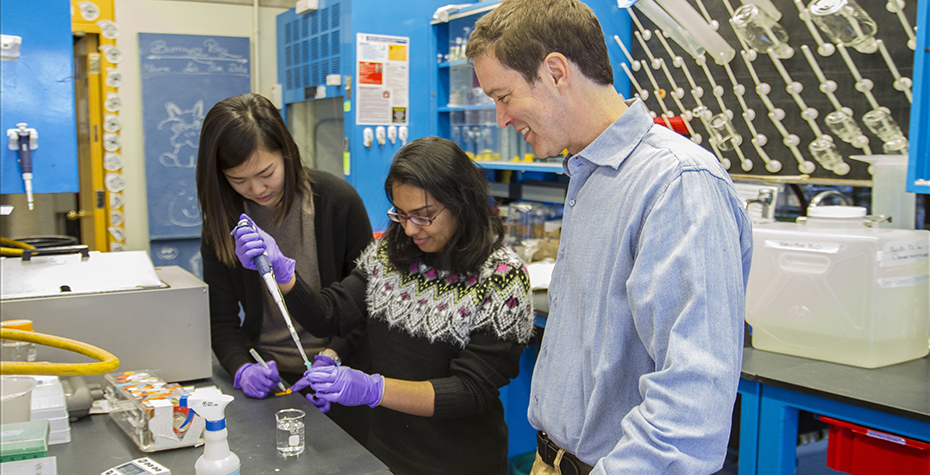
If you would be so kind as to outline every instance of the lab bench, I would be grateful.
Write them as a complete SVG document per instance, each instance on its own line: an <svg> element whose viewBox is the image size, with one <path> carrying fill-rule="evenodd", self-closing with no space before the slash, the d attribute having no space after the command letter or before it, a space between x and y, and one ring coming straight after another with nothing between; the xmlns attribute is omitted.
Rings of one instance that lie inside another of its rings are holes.
<svg viewBox="0 0 930 475"><path fill-rule="evenodd" d="M795 474L799 410L831 417L925 442L930 441L930 356L881 368L868 369L745 348L739 385L740 405L739 475Z"/></svg>
<svg viewBox="0 0 930 475"><path fill-rule="evenodd" d="M385 465L298 393L262 399L252 399L232 387L232 379L214 359L212 378L186 383L199 387L213 385L236 398L226 409L228 441L231 450L239 456L242 474L268 474L281 475L302 473L353 474L391 474ZM194 473L194 464L203 453L203 447L187 447L148 453L141 451L107 414L90 415L71 423L71 443L49 446L49 456L57 457L58 475L99 474L110 468L141 457L149 457L179 475ZM306 411L305 429L306 448L303 454L285 458L276 452L275 411L292 407Z"/></svg>

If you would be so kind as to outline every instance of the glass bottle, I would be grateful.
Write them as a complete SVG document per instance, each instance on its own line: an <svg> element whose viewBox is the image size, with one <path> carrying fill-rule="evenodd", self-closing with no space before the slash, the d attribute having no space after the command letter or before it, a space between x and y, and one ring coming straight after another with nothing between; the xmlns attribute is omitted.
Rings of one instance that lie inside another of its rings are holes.
<svg viewBox="0 0 930 475"><path fill-rule="evenodd" d="M734 29L740 37L754 50L760 53L770 53L779 58L786 59L793 56L793 49L788 45L789 37L785 29L773 18L755 4L746 4L736 10L731 20Z"/></svg>
<svg viewBox="0 0 930 475"><path fill-rule="evenodd" d="M809 4L808 9L815 24L830 38L833 43L851 47L862 53L872 53L878 50L878 45L874 36L877 31L877 25L867 12L853 0L814 0Z"/></svg>

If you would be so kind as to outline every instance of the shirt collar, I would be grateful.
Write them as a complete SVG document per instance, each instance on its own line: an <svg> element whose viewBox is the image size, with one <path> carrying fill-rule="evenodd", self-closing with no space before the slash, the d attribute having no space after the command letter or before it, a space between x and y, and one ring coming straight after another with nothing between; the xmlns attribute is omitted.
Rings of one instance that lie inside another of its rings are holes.
<svg viewBox="0 0 930 475"><path fill-rule="evenodd" d="M569 160L575 157L581 158L599 166L607 166L617 169L626 157L637 147L654 123L643 101L636 99L626 101L628 109L612 124L591 143L580 152L573 155L567 154L563 162L563 168L566 174L571 175L569 168Z"/></svg>

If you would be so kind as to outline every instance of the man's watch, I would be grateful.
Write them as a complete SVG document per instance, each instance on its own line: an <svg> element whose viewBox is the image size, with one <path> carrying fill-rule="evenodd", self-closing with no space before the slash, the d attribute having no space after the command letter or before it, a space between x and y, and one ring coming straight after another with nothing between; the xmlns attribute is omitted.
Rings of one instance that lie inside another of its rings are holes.
<svg viewBox="0 0 930 475"><path fill-rule="evenodd" d="M318 355L328 357L334 361L337 366L341 366L341 359L336 351L329 348L327 348L318 353Z"/></svg>

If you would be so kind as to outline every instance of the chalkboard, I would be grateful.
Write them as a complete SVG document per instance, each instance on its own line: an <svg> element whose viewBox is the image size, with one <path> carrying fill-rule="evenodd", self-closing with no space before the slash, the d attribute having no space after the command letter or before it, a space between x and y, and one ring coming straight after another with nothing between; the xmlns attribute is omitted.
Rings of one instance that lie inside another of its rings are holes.
<svg viewBox="0 0 930 475"><path fill-rule="evenodd" d="M150 250L149 254L154 266L158 267L175 265L184 268L199 278L203 278L202 260L200 252L200 237L195 238L179 239L159 239L150 241Z"/></svg>
<svg viewBox="0 0 930 475"><path fill-rule="evenodd" d="M195 174L196 159L202 122L207 112L221 99L250 92L249 38L139 33L139 40L147 191L150 240L200 238L201 220L196 191Z"/></svg>
<svg viewBox="0 0 930 475"><path fill-rule="evenodd" d="M818 111L816 122L823 133L833 136L836 148L850 168L846 174L833 173L817 162L807 147L816 138L813 129L801 114L801 108L786 90L787 84L770 57L760 53L752 64L760 81L771 85L769 100L786 113L782 123L785 129L799 138L798 149L805 160L812 161L817 167L809 176L828 180L871 180L867 164L848 157L865 154L864 150L845 142L835 135L823 121L836 108L820 89L820 82L801 50L801 45L808 45L827 79L836 82L836 95L842 106L852 110L854 120L868 139L871 153L883 154L883 141L865 126L861 117L874 108L866 97L856 89L856 80L839 52L826 56L817 54L818 44L800 17L796 2L789 0L771 0L782 15L778 22L788 34L788 43L794 50L794 56L781 61L792 80L804 86L800 95L807 106ZM730 64L736 81L746 88L744 99L748 107L755 111L754 127L768 139L762 148L770 158L779 160L784 167L776 173L766 170L764 161L749 142L753 136L742 115L743 111L726 70L708 57L708 67L717 85L723 88L722 102L734 113L732 124L743 140L740 149L753 164L751 171L742 169L736 150L721 151L721 155L731 162L730 173L769 176L801 175L797 159L785 144L778 128L768 117L768 109L758 94L751 73L739 53L740 43L728 21L730 17L727 2L734 9L751 2L735 0L702 0L702 4L711 18L719 23L718 32L738 52ZM871 80L874 86L871 92L879 105L888 109L904 135L908 135L911 105L904 93L893 86L895 79L879 51L867 55L847 46L847 51L862 77ZM901 76L911 78L913 71L913 51L907 46L908 37L897 15L885 9L888 2L858 0L859 4L878 26L875 38L883 41ZM697 104L691 93L687 73L673 66L671 59L655 33L656 27L639 9L632 9L644 27L653 33L646 43L653 56L664 60L677 86L684 88L685 94L681 102L692 111ZM697 62L669 38L671 49L683 58L695 83L704 90L702 102L716 114L722 111L712 92L714 88ZM649 75L641 68L633 73L640 86L650 94L645 103L651 111L662 114L661 105L655 96ZM634 36L627 44L635 60L650 63L649 54ZM670 94L674 89L663 69L649 69L661 89ZM694 131L703 136L702 145L710 150L708 129L695 118L691 123ZM916 16L916 2L904 2L904 16L913 28ZM665 106L676 115L681 112L671 96L664 97ZM690 2L698 13L701 7L696 0ZM824 41L831 41L818 29ZM809 5L811 0L803 0L802 5Z"/></svg>

